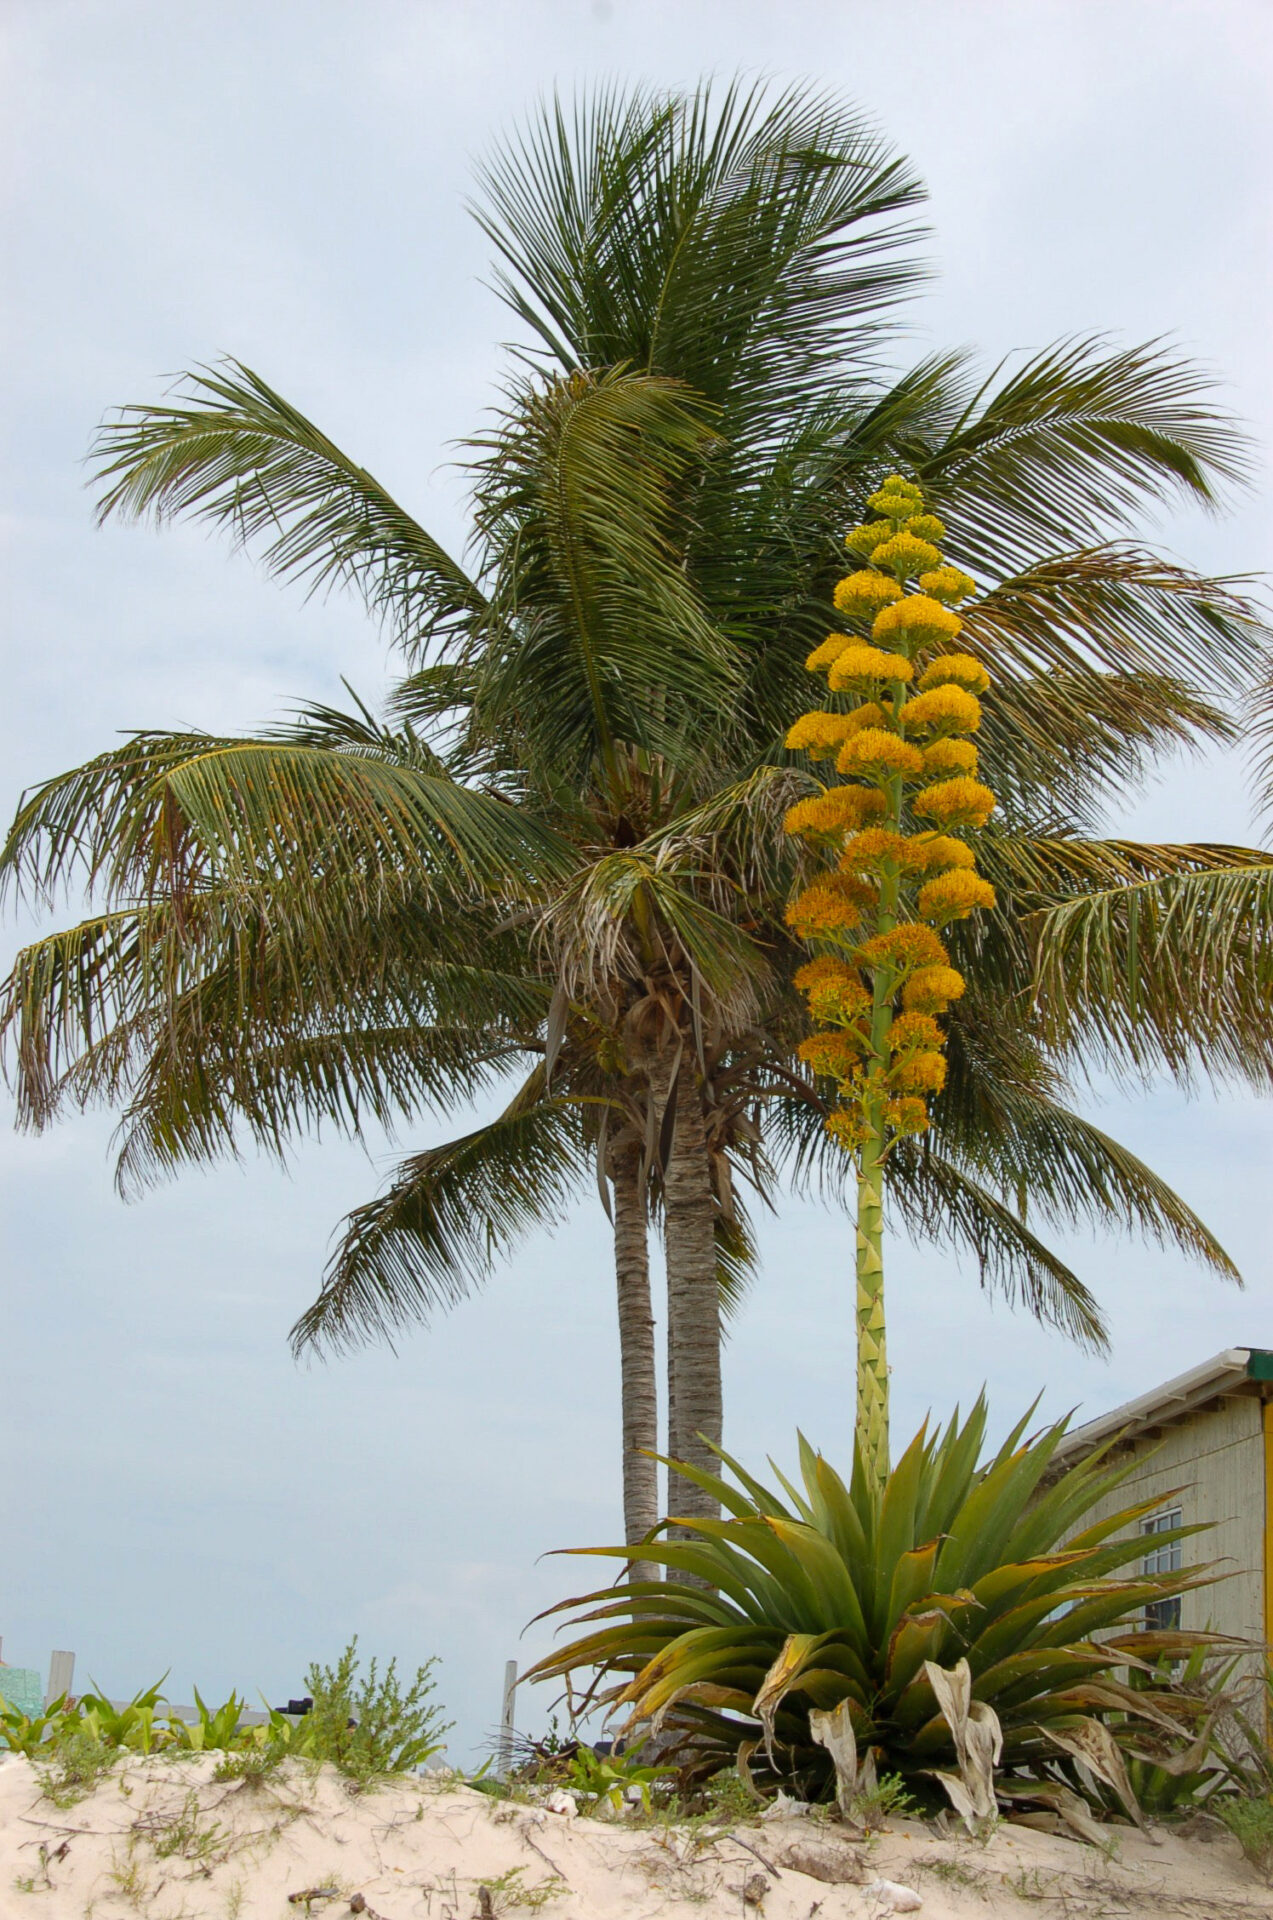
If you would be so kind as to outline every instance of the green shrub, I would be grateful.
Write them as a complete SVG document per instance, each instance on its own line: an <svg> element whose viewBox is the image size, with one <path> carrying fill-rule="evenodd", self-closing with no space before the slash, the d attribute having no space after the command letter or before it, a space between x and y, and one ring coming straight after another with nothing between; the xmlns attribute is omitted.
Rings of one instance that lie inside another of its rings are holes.
<svg viewBox="0 0 1273 1920"><path fill-rule="evenodd" d="M1273 1882L1273 1799L1266 1797L1244 1798L1218 1799L1213 1804L1213 1809L1239 1842L1245 1856L1268 1881Z"/></svg>
<svg viewBox="0 0 1273 1920"><path fill-rule="evenodd" d="M334 1669L312 1665L305 1679L314 1704L297 1728L295 1745L314 1762L329 1762L353 1780L364 1783L376 1777L415 1769L442 1752L451 1723L441 1721L439 1709L432 1703L434 1660L419 1668L411 1685L404 1690L396 1675L396 1662L392 1659L381 1678L373 1658L364 1679L359 1678L356 1636L348 1645Z"/></svg>
<svg viewBox="0 0 1273 1920"><path fill-rule="evenodd" d="M614 1714L629 1709L625 1733L656 1720L679 1737L684 1762L699 1776L736 1760L762 1785L793 1781L810 1798L834 1791L831 1757L812 1735L809 1714L845 1703L855 1743L879 1768L931 1792L926 1776L956 1759L951 1730L939 1709L924 1663L970 1662L973 1699L993 1707L1003 1728L1005 1766L1072 1767L1048 1732L1070 1733L1092 1714L1132 1723L1180 1711L1171 1687L1128 1688L1116 1675L1131 1660L1188 1657L1199 1636L1135 1630L1145 1606L1210 1579L1206 1567L1169 1574L1120 1573L1144 1552L1135 1524L1162 1496L1083 1529L1082 1520L1132 1469L1110 1469L1099 1455L1060 1471L1053 1465L1064 1422L1023 1443L1024 1420L989 1462L979 1465L986 1423L984 1399L964 1422L918 1434L881 1487L857 1464L850 1486L801 1438L802 1490L783 1479L781 1497L722 1454L733 1481L679 1466L676 1472L710 1490L730 1518L678 1523L690 1537L644 1543L640 1552L680 1578L612 1586L550 1611L581 1608L570 1624L588 1630L531 1670L537 1680L593 1669L594 1691ZM630 1547L581 1550L626 1560Z"/></svg>

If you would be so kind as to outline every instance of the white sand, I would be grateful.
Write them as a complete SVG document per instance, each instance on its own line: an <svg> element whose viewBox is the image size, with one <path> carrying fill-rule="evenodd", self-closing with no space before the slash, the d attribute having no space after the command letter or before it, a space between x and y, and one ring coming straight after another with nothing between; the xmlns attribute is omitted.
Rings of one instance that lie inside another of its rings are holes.
<svg viewBox="0 0 1273 1920"><path fill-rule="evenodd" d="M353 1911L387 1920L470 1920L485 1907L496 1916L541 1912L547 1920L745 1920L876 1920L891 1908L860 1885L831 1885L778 1863L794 1842L812 1841L861 1863L868 1880L884 1878L917 1891L926 1920L1084 1920L1125 1914L1144 1919L1232 1920L1273 1914L1273 1898L1226 1835L1207 1841L1166 1836L1158 1847L1127 1828L1112 1829L1117 1861L1079 1843L1004 1825L986 1846L937 1838L920 1822L896 1821L867 1847L854 1849L829 1823L790 1820L729 1831L624 1826L493 1801L469 1788L412 1782L354 1796L330 1769L315 1776L296 1765L257 1790L212 1781L213 1758L128 1760L87 1797L65 1810L50 1804L27 1760L0 1756L0 1917L9 1920L280 1920L337 1920ZM479 1886L503 1880L483 1902Z"/></svg>

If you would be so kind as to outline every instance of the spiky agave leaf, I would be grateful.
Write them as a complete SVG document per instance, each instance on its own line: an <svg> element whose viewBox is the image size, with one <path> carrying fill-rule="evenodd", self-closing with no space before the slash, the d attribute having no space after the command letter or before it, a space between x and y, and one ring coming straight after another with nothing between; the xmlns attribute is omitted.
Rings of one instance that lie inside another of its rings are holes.
<svg viewBox="0 0 1273 1920"><path fill-rule="evenodd" d="M1118 1633L1137 1624L1145 1606L1216 1578L1207 1564L1155 1576L1125 1571L1143 1552L1137 1521L1160 1497L1088 1522L1131 1471L1098 1454L1067 1468L1055 1460L1066 1422L1024 1441L1025 1419L985 1461L986 1404L980 1399L966 1419L920 1431L882 1484L874 1481L859 1457L848 1485L801 1437L799 1482L775 1494L724 1453L719 1477L672 1463L684 1478L709 1484L727 1518L684 1522L685 1541L647 1540L642 1556L691 1579L609 1587L556 1606L582 1634L532 1667L529 1678L548 1680L586 1671L631 1735L656 1723L677 1732L692 1767L706 1774L733 1763L742 1742L764 1747L750 1762L754 1773L826 1797L835 1787L828 1755L810 1734L809 1711L847 1704L859 1748L872 1747L882 1767L915 1779L952 1760L953 1746L924 1665L969 1660L974 1698L991 1704L1004 1725L1006 1767L1054 1761L1048 1728L1067 1728L1093 1704L1094 1685L1129 1662L1128 1641ZM1177 1695L1152 1683L1125 1708L1149 1721L1172 1712ZM1192 1648L1198 1635L1169 1635L1154 1656ZM631 1549L604 1547L577 1552L626 1559ZM1183 1539L1204 1529L1182 1526L1172 1537Z"/></svg>

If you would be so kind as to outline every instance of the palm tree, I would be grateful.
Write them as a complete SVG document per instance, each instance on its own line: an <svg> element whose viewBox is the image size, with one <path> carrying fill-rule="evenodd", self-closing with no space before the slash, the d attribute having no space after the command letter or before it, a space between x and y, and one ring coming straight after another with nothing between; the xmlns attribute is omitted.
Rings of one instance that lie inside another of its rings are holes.
<svg viewBox="0 0 1273 1920"><path fill-rule="evenodd" d="M803 655L830 624L839 537L882 471L913 469L952 528L952 556L994 581L968 626L997 675L985 753L1007 813L1005 906L975 956L983 986L962 1011L934 1138L891 1170L893 1200L916 1231L974 1249L987 1275L1094 1339L1100 1322L1082 1287L1025 1224L1020 1196L1055 1221L1092 1213L1147 1225L1223 1268L1225 1257L1180 1200L1063 1105L1065 1069L1094 1046L1094 996L1066 954L1044 1038L1029 1029L1033 936L1057 912L1222 872L1244 903L1267 863L1216 849L1123 849L1094 835L1096 805L1164 747L1230 737L1216 700L1259 669L1259 625L1238 593L1120 543L1141 504L1179 491L1209 502L1241 457L1198 377L1164 351L1072 342L987 381L949 354L894 377L883 364L881 318L920 279L906 214L918 183L853 114L812 94L700 90L690 98L604 93L568 116L555 107L486 169L481 219L501 258L499 288L538 343L473 460L475 565L463 568L359 465L247 368L201 370L171 404L128 408L99 441L103 514L194 515L227 528L278 576L354 586L409 656L389 723L319 711L257 740L147 734L38 790L18 811L3 870L45 895L82 876L103 893L104 912L20 955L5 998L25 1118L42 1125L64 1101L104 1098L125 1108L125 1179L233 1148L243 1132L278 1151L301 1129L446 1110L517 1066L523 1087L494 1125L407 1162L385 1195L354 1215L299 1342L365 1337L455 1298L527 1225L551 1216L599 1168L615 1217L633 1542L648 1524L653 1380L643 1219L653 1197L668 1245L672 1453L703 1466L720 1437L719 1242L739 1255L734 1175L768 1178L761 1138L804 1179L822 1175L820 1094L792 1065L798 1018L780 909L796 873L777 824L793 782L778 745L799 700ZM1243 1017L1222 1043L1202 1009L1158 1007L1135 1041L1137 1063L1202 1059L1269 1072L1254 953L1228 995ZM1174 926L1187 968L1191 922Z"/></svg>

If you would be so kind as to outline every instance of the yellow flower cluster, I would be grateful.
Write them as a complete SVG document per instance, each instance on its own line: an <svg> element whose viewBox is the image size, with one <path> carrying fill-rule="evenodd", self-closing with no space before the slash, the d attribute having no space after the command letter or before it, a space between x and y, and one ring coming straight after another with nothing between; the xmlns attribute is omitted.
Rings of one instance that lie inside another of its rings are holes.
<svg viewBox="0 0 1273 1920"><path fill-rule="evenodd" d="M887 781L900 774L913 776L923 773L922 753L916 745L881 727L869 727L846 740L837 758L837 771L877 781Z"/></svg>
<svg viewBox="0 0 1273 1920"><path fill-rule="evenodd" d="M976 695L985 692L989 685L989 676L984 667L970 654L954 653L939 656L926 667L919 682L921 691L947 684L956 684Z"/></svg>
<svg viewBox="0 0 1273 1920"><path fill-rule="evenodd" d="M873 619L880 610L901 598L903 590L896 580L870 569L855 572L840 580L834 591L833 600L835 607L848 618Z"/></svg>
<svg viewBox="0 0 1273 1920"><path fill-rule="evenodd" d="M977 731L981 723L981 706L976 697L960 685L948 684L934 686L907 702L904 715L906 725L964 733Z"/></svg>
<svg viewBox="0 0 1273 1920"><path fill-rule="evenodd" d="M941 1051L931 1050L918 1052L901 1061L890 1076L892 1084L901 1091L914 1094L927 1094L941 1091L946 1079L946 1061Z"/></svg>
<svg viewBox="0 0 1273 1920"><path fill-rule="evenodd" d="M914 483L897 474L892 474L886 478L879 491L869 497L868 504L878 513L898 522L904 521L923 511L924 502L922 490Z"/></svg>
<svg viewBox="0 0 1273 1920"><path fill-rule="evenodd" d="M996 805L995 797L989 788L971 778L957 776L921 790L911 803L914 814L932 819L944 826L983 827Z"/></svg>
<svg viewBox="0 0 1273 1920"><path fill-rule="evenodd" d="M958 568L947 564L920 576L918 583L923 592L948 605L955 605L975 592L975 583L970 576Z"/></svg>
<svg viewBox="0 0 1273 1920"><path fill-rule="evenodd" d="M815 710L800 717L788 732L784 745L791 751L804 750L815 760L828 757L838 750L852 729L846 724L849 716Z"/></svg>
<svg viewBox="0 0 1273 1920"><path fill-rule="evenodd" d="M890 1054L897 1055L923 1049L939 1049L943 1043L943 1036L935 1018L924 1013L909 1010L894 1018L885 1037Z"/></svg>
<svg viewBox="0 0 1273 1920"><path fill-rule="evenodd" d="M870 1043L847 1031L819 1032L806 1038L797 1049L798 1057L819 1076L833 1077L841 1081L850 1081L860 1067L863 1047Z"/></svg>
<svg viewBox="0 0 1273 1920"><path fill-rule="evenodd" d="M925 1100L919 1097L904 1097L889 1101L886 1109L886 1118L894 1136L900 1138L918 1134L927 1130L930 1124L928 1109Z"/></svg>
<svg viewBox="0 0 1273 1920"><path fill-rule="evenodd" d="M854 643L850 636L840 633L832 633L806 657L805 666L808 671L816 672L827 669L843 650Z"/></svg>
<svg viewBox="0 0 1273 1920"><path fill-rule="evenodd" d="M949 956L941 939L929 926L914 922L907 922L876 934L855 948L852 958L856 965L867 970L886 969L895 974L904 974L918 968L949 965Z"/></svg>
<svg viewBox="0 0 1273 1920"><path fill-rule="evenodd" d="M816 837L854 831L881 817L886 807L886 797L876 788L845 785L832 788L795 803L784 818L784 829L788 834Z"/></svg>
<svg viewBox="0 0 1273 1920"><path fill-rule="evenodd" d="M914 666L904 655L884 651L865 643L853 643L840 651L828 671L828 685L834 691L843 690L856 682L884 680L908 682L914 677Z"/></svg>
<svg viewBox="0 0 1273 1920"><path fill-rule="evenodd" d="M974 777L978 769L978 751L973 742L951 738L938 738L923 748L923 770L926 777L960 774Z"/></svg>
<svg viewBox="0 0 1273 1920"><path fill-rule="evenodd" d="M869 1009L872 1000L856 970L834 956L820 956L798 969L794 977L796 986L806 993L813 1017L826 1022L847 1025Z"/></svg>
<svg viewBox="0 0 1273 1920"><path fill-rule="evenodd" d="M957 970L947 964L922 967L915 971L905 983L902 990L902 1004L906 1010L935 1014L944 1013L952 1002L962 996L965 990L965 980Z"/></svg>
<svg viewBox="0 0 1273 1920"><path fill-rule="evenodd" d="M983 826L995 806L994 794L978 780L978 750L968 736L978 730L989 676L979 659L954 647L964 623L954 609L976 591L973 579L941 558L945 530L913 483L892 474L869 499L875 518L846 534L846 546L860 563L835 589L834 602L850 631L830 634L806 659L810 672L825 672L830 693L857 693L860 704L848 713L814 712L795 722L786 744L817 759L832 755L845 782L799 802L786 813L785 830L823 843L837 864L819 873L791 902L786 917L796 936L824 949L797 971L796 982L821 1028L803 1041L798 1056L816 1075L836 1081L840 1095L827 1129L848 1150L921 1132L929 1125L928 1100L946 1084L945 1038L939 1020L966 990L937 929L995 905L995 889L975 872L975 855L958 830ZM933 825L907 832L907 814ZM889 1017L881 1040L880 1012Z"/></svg>
<svg viewBox="0 0 1273 1920"><path fill-rule="evenodd" d="M874 639L891 641L896 638L913 647L953 640L962 630L962 621L958 615L934 598L925 594L911 594L887 604L875 617L872 630Z"/></svg>
<svg viewBox="0 0 1273 1920"><path fill-rule="evenodd" d="M852 528L845 537L845 545L850 551L869 558L883 541L891 537L893 530L891 522L885 518Z"/></svg>
<svg viewBox="0 0 1273 1920"><path fill-rule="evenodd" d="M935 569L940 562L941 555L938 549L928 541L913 535L904 528L878 546L871 557L877 566L889 569L903 581L923 571Z"/></svg>
<svg viewBox="0 0 1273 1920"><path fill-rule="evenodd" d="M911 849L911 871L929 874L951 869L972 869L975 865L975 853L966 843L952 836L928 833L912 837L909 842Z"/></svg>
<svg viewBox="0 0 1273 1920"><path fill-rule="evenodd" d="M846 839L839 863L840 870L877 873L888 862L903 869L910 870L914 864L916 845L909 837L887 829L875 827L860 832Z"/></svg>
<svg viewBox="0 0 1273 1920"><path fill-rule="evenodd" d="M997 902L994 886L981 876L966 868L946 872L926 882L919 890L916 905L917 911L923 919L941 925L966 917L974 911L993 908Z"/></svg>
<svg viewBox="0 0 1273 1920"><path fill-rule="evenodd" d="M878 904L878 890L849 875L831 873L820 878L802 891L789 905L786 911L787 922L798 936L804 939L826 934L853 930L859 926L865 910Z"/></svg>

